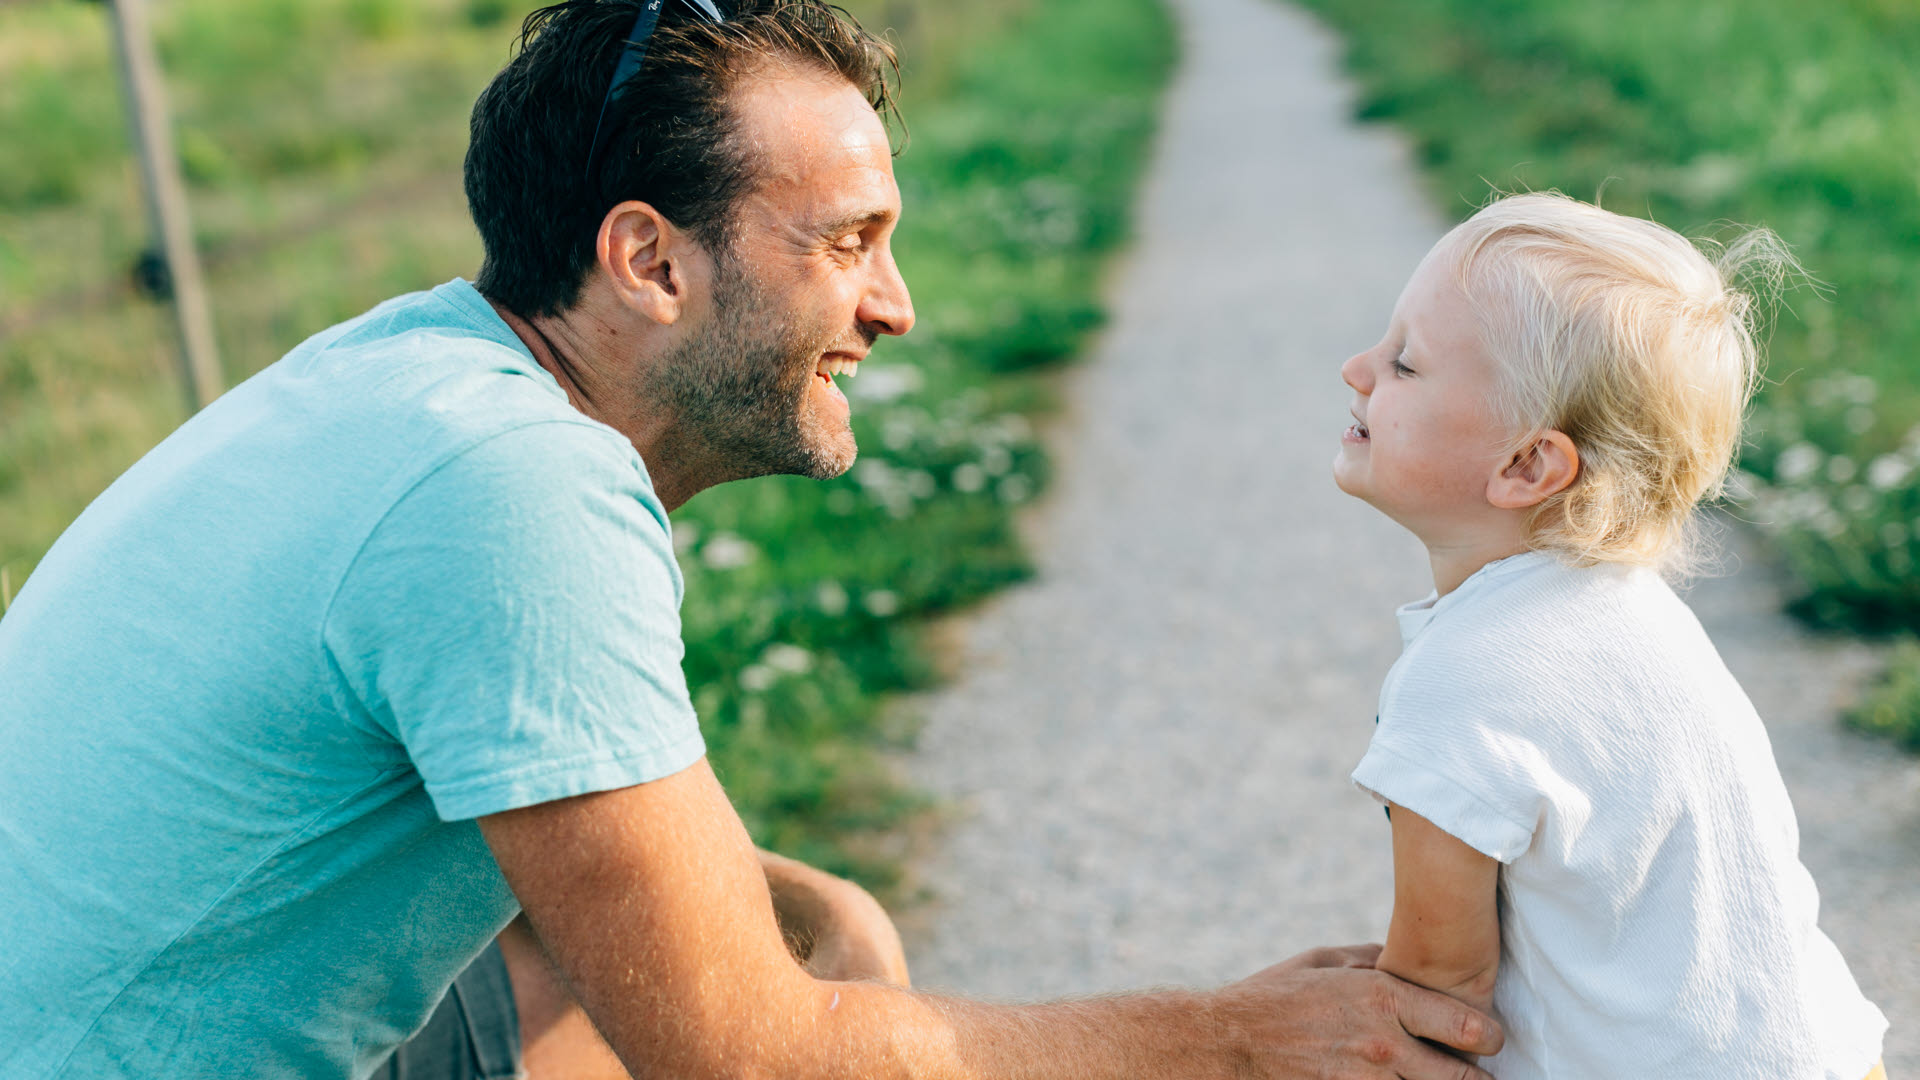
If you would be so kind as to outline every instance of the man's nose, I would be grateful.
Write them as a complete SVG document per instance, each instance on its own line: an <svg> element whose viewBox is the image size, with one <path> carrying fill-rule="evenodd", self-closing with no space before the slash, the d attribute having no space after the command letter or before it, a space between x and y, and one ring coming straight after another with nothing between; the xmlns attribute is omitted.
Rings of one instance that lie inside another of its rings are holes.
<svg viewBox="0 0 1920 1080"><path fill-rule="evenodd" d="M875 264L876 275L874 283L863 299L856 316L862 324L876 333L897 336L907 334L915 323L915 315L909 290L889 249Z"/></svg>
<svg viewBox="0 0 1920 1080"><path fill-rule="evenodd" d="M1342 365L1341 376L1347 385L1362 395L1370 394L1373 381L1370 367L1366 363L1366 352L1351 357Z"/></svg>

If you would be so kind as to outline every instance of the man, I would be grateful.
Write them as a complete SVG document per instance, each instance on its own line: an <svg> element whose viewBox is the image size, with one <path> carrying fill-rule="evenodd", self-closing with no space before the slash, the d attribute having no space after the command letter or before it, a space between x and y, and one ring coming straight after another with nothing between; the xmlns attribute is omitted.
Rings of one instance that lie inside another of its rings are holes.
<svg viewBox="0 0 1920 1080"><path fill-rule="evenodd" d="M457 280L322 333L185 425L117 482L61 537L0 627L0 912L0 1077L564 1076L1355 1077L1457 1078L1483 1075L1412 1036L1491 1052L1498 1029L1465 1007L1370 970L1370 950L1321 950L1215 992L1168 992L1020 1009L912 993L886 916L853 886L754 849L708 767L679 667L678 578L665 515L706 486L763 473L839 474L855 455L846 402L832 378L914 317L888 244L900 207L884 125L886 48L816 0L743 0L735 5L575 0L534 16L521 51L476 104L466 187L487 255L476 286Z"/></svg>

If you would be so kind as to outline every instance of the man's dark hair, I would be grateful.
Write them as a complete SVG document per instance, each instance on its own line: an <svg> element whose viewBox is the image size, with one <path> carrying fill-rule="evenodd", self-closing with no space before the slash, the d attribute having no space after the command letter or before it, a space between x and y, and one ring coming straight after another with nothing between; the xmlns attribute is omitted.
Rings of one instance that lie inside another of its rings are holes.
<svg viewBox="0 0 1920 1080"><path fill-rule="evenodd" d="M668 0L641 66L606 113L605 147L592 177L585 175L590 147L613 72L642 5L636 0L569 0L532 12L523 25L517 54L481 94L473 110L465 171L465 192L486 252L476 285L482 293L524 317L555 315L573 306L594 259L597 233L607 209L628 198L646 201L716 255L730 249L735 206L755 186L760 168L738 133L729 97L737 82L771 64L808 68L845 78L887 119L892 112L898 67L890 44L864 31L845 11L822 0L718 0L727 21L712 24L679 0Z"/></svg>

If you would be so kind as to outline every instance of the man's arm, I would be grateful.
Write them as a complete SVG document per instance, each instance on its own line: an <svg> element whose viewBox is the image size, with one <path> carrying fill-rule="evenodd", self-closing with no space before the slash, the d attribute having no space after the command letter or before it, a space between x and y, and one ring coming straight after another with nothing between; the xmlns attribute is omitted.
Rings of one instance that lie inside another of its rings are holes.
<svg viewBox="0 0 1920 1080"><path fill-rule="evenodd" d="M635 1076L845 1078L851 1077L1032 1078L1293 1077L1340 1075L1417 1080L1466 1080L1484 1075L1415 1041L1407 1032L1486 1053L1498 1048L1498 1028L1466 1007L1362 967L1313 965L1365 963L1360 953L1325 953L1276 967L1215 993L1172 992L1020 1008L933 997L876 982L834 982L814 978L795 961L781 937L765 870L705 761L671 777L638 786L547 803L480 819L483 832L549 954L624 1064Z"/></svg>
<svg viewBox="0 0 1920 1080"><path fill-rule="evenodd" d="M904 987L911 984L901 940L891 919L873 897L854 883L776 853L760 850L758 856L781 932L790 952L816 978L832 980L876 979Z"/></svg>
<svg viewBox="0 0 1920 1080"><path fill-rule="evenodd" d="M1391 806L1395 887L1394 907L1386 944L1379 961L1379 968L1416 984L1446 993L1483 1011L1490 1006L1498 969L1500 934L1497 906L1498 863L1403 806Z"/></svg>

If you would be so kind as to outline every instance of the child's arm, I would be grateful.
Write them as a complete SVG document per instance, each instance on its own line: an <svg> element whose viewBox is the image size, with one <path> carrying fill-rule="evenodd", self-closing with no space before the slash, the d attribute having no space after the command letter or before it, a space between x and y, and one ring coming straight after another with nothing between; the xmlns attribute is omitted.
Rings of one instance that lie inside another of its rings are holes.
<svg viewBox="0 0 1920 1080"><path fill-rule="evenodd" d="M1484 1011L1490 1006L1498 967L1500 940L1497 904L1498 862L1474 849L1402 806L1391 806L1395 884L1394 906L1386 944L1376 966L1410 982L1444 993Z"/></svg>

